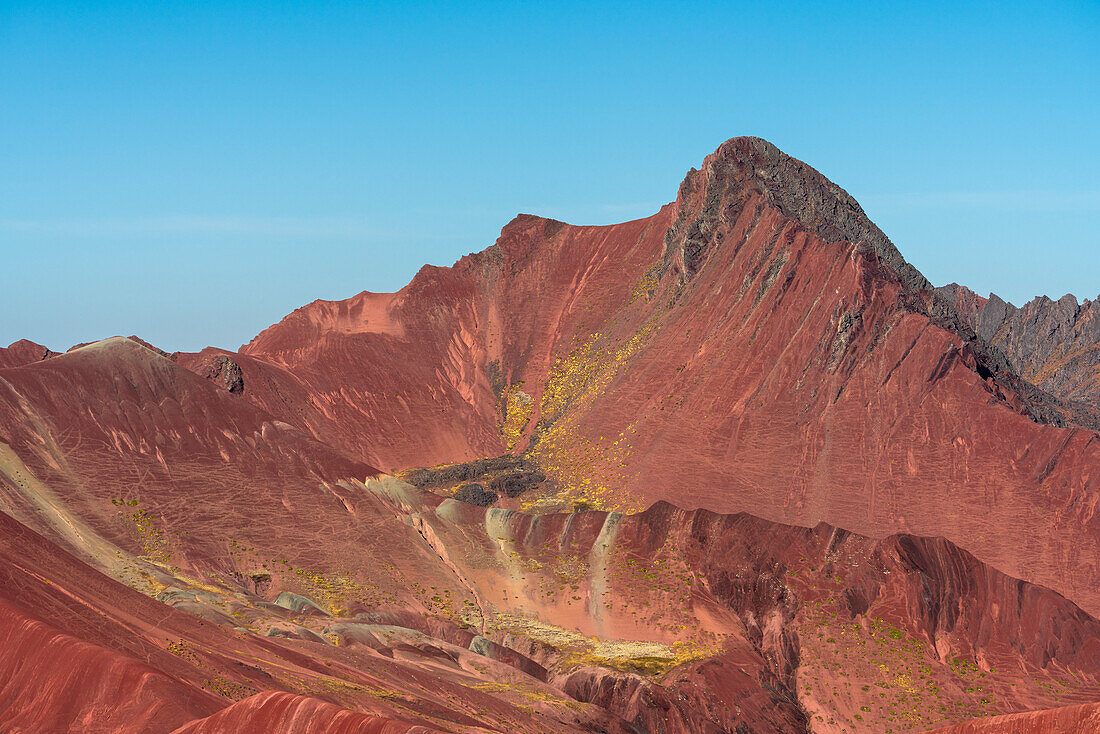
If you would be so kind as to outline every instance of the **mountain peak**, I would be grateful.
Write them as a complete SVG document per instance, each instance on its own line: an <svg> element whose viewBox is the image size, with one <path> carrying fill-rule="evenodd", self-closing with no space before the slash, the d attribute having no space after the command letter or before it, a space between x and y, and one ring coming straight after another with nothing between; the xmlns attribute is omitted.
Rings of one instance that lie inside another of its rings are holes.
<svg viewBox="0 0 1100 734"><path fill-rule="evenodd" d="M0 368L16 367L44 360L57 354L41 344L25 339L21 339L14 342L6 348L0 347Z"/></svg>
<svg viewBox="0 0 1100 734"><path fill-rule="evenodd" d="M713 235L724 208L741 206L754 191L762 194L770 205L826 242L844 240L873 250L881 262L891 268L908 288L929 289L931 285L918 270L908 263L885 234L873 224L853 197L814 168L784 153L772 143L759 137L744 136L728 139L704 160L700 170L691 169L681 185L677 201L680 213L666 243L666 269L674 259L678 248L685 276L691 280L709 249L708 235Z"/></svg>

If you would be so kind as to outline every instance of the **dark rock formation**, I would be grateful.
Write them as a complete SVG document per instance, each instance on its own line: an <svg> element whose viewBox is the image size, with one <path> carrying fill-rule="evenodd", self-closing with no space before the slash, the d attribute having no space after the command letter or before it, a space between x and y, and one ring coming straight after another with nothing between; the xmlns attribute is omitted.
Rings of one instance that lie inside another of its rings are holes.
<svg viewBox="0 0 1100 734"><path fill-rule="evenodd" d="M231 393L236 394L242 393L244 389L244 381L241 367L232 359L224 355L219 355L212 358L204 370L200 371L200 375L223 387Z"/></svg>
<svg viewBox="0 0 1100 734"><path fill-rule="evenodd" d="M982 298L963 286L952 284L935 289L954 305L980 338L1002 351L1016 372L1037 387L1067 402L1082 404L1100 413L1100 299L1078 302L1074 296L1066 295L1056 301L1042 295L1019 308L995 295Z"/></svg>
<svg viewBox="0 0 1100 734"><path fill-rule="evenodd" d="M442 487L451 486L461 482L469 482L502 472L515 470L524 467L524 458L506 455L438 467L412 470L404 474L402 478L417 487Z"/></svg>
<svg viewBox="0 0 1100 734"><path fill-rule="evenodd" d="M540 471L529 471L525 472L514 472L497 477L490 484L490 489L512 498L517 497L546 481L546 475Z"/></svg>
<svg viewBox="0 0 1100 734"><path fill-rule="evenodd" d="M491 490L487 490L483 484L477 483L469 483L461 486L457 489L453 498L465 503L476 505L482 507L488 507L494 504L498 500L499 496L497 492Z"/></svg>

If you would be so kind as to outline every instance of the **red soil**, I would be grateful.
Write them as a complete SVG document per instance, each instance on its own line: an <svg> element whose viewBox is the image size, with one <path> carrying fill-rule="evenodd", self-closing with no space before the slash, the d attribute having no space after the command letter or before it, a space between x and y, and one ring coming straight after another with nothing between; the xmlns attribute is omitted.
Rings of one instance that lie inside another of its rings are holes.
<svg viewBox="0 0 1100 734"><path fill-rule="evenodd" d="M1100 704L1092 703L1054 709L1021 713L967 721L954 726L936 730L936 734L1064 734L1072 732L1100 732Z"/></svg>
<svg viewBox="0 0 1100 734"><path fill-rule="evenodd" d="M277 692L265 692L236 703L207 718L192 722L176 730L173 734L220 734L228 731L237 734L268 734L275 731L284 734L417 734L436 734L439 730L354 712L318 699Z"/></svg>

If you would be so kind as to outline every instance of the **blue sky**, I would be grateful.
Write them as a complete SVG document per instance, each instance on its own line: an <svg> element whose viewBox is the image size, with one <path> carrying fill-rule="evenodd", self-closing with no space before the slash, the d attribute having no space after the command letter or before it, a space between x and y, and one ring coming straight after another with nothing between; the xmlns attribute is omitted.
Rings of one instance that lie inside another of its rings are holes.
<svg viewBox="0 0 1100 734"><path fill-rule="evenodd" d="M489 245L516 212L538 213L576 223L607 223L645 216L673 198L684 173L729 136L757 134L814 166L852 193L909 260L937 284L957 281L1020 303L1039 293L1096 298L1100 286L1100 2L743 4L392 4L13 3L0 2L0 344L26 336L56 349L109 335L135 333L168 350L239 345L304 302L400 288L424 262L444 265Z"/></svg>

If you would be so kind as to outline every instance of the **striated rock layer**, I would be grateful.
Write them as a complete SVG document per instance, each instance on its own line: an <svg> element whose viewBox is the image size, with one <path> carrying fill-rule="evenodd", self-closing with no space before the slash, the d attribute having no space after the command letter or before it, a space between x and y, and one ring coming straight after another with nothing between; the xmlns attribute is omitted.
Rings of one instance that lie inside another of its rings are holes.
<svg viewBox="0 0 1100 734"><path fill-rule="evenodd" d="M269 692L259 694L232 705L207 718L192 722L175 730L174 734L218 734L231 731L237 734L268 734L275 731L284 734L315 734L322 731L328 734L440 734L439 730L349 711L336 705L313 698L284 693Z"/></svg>

